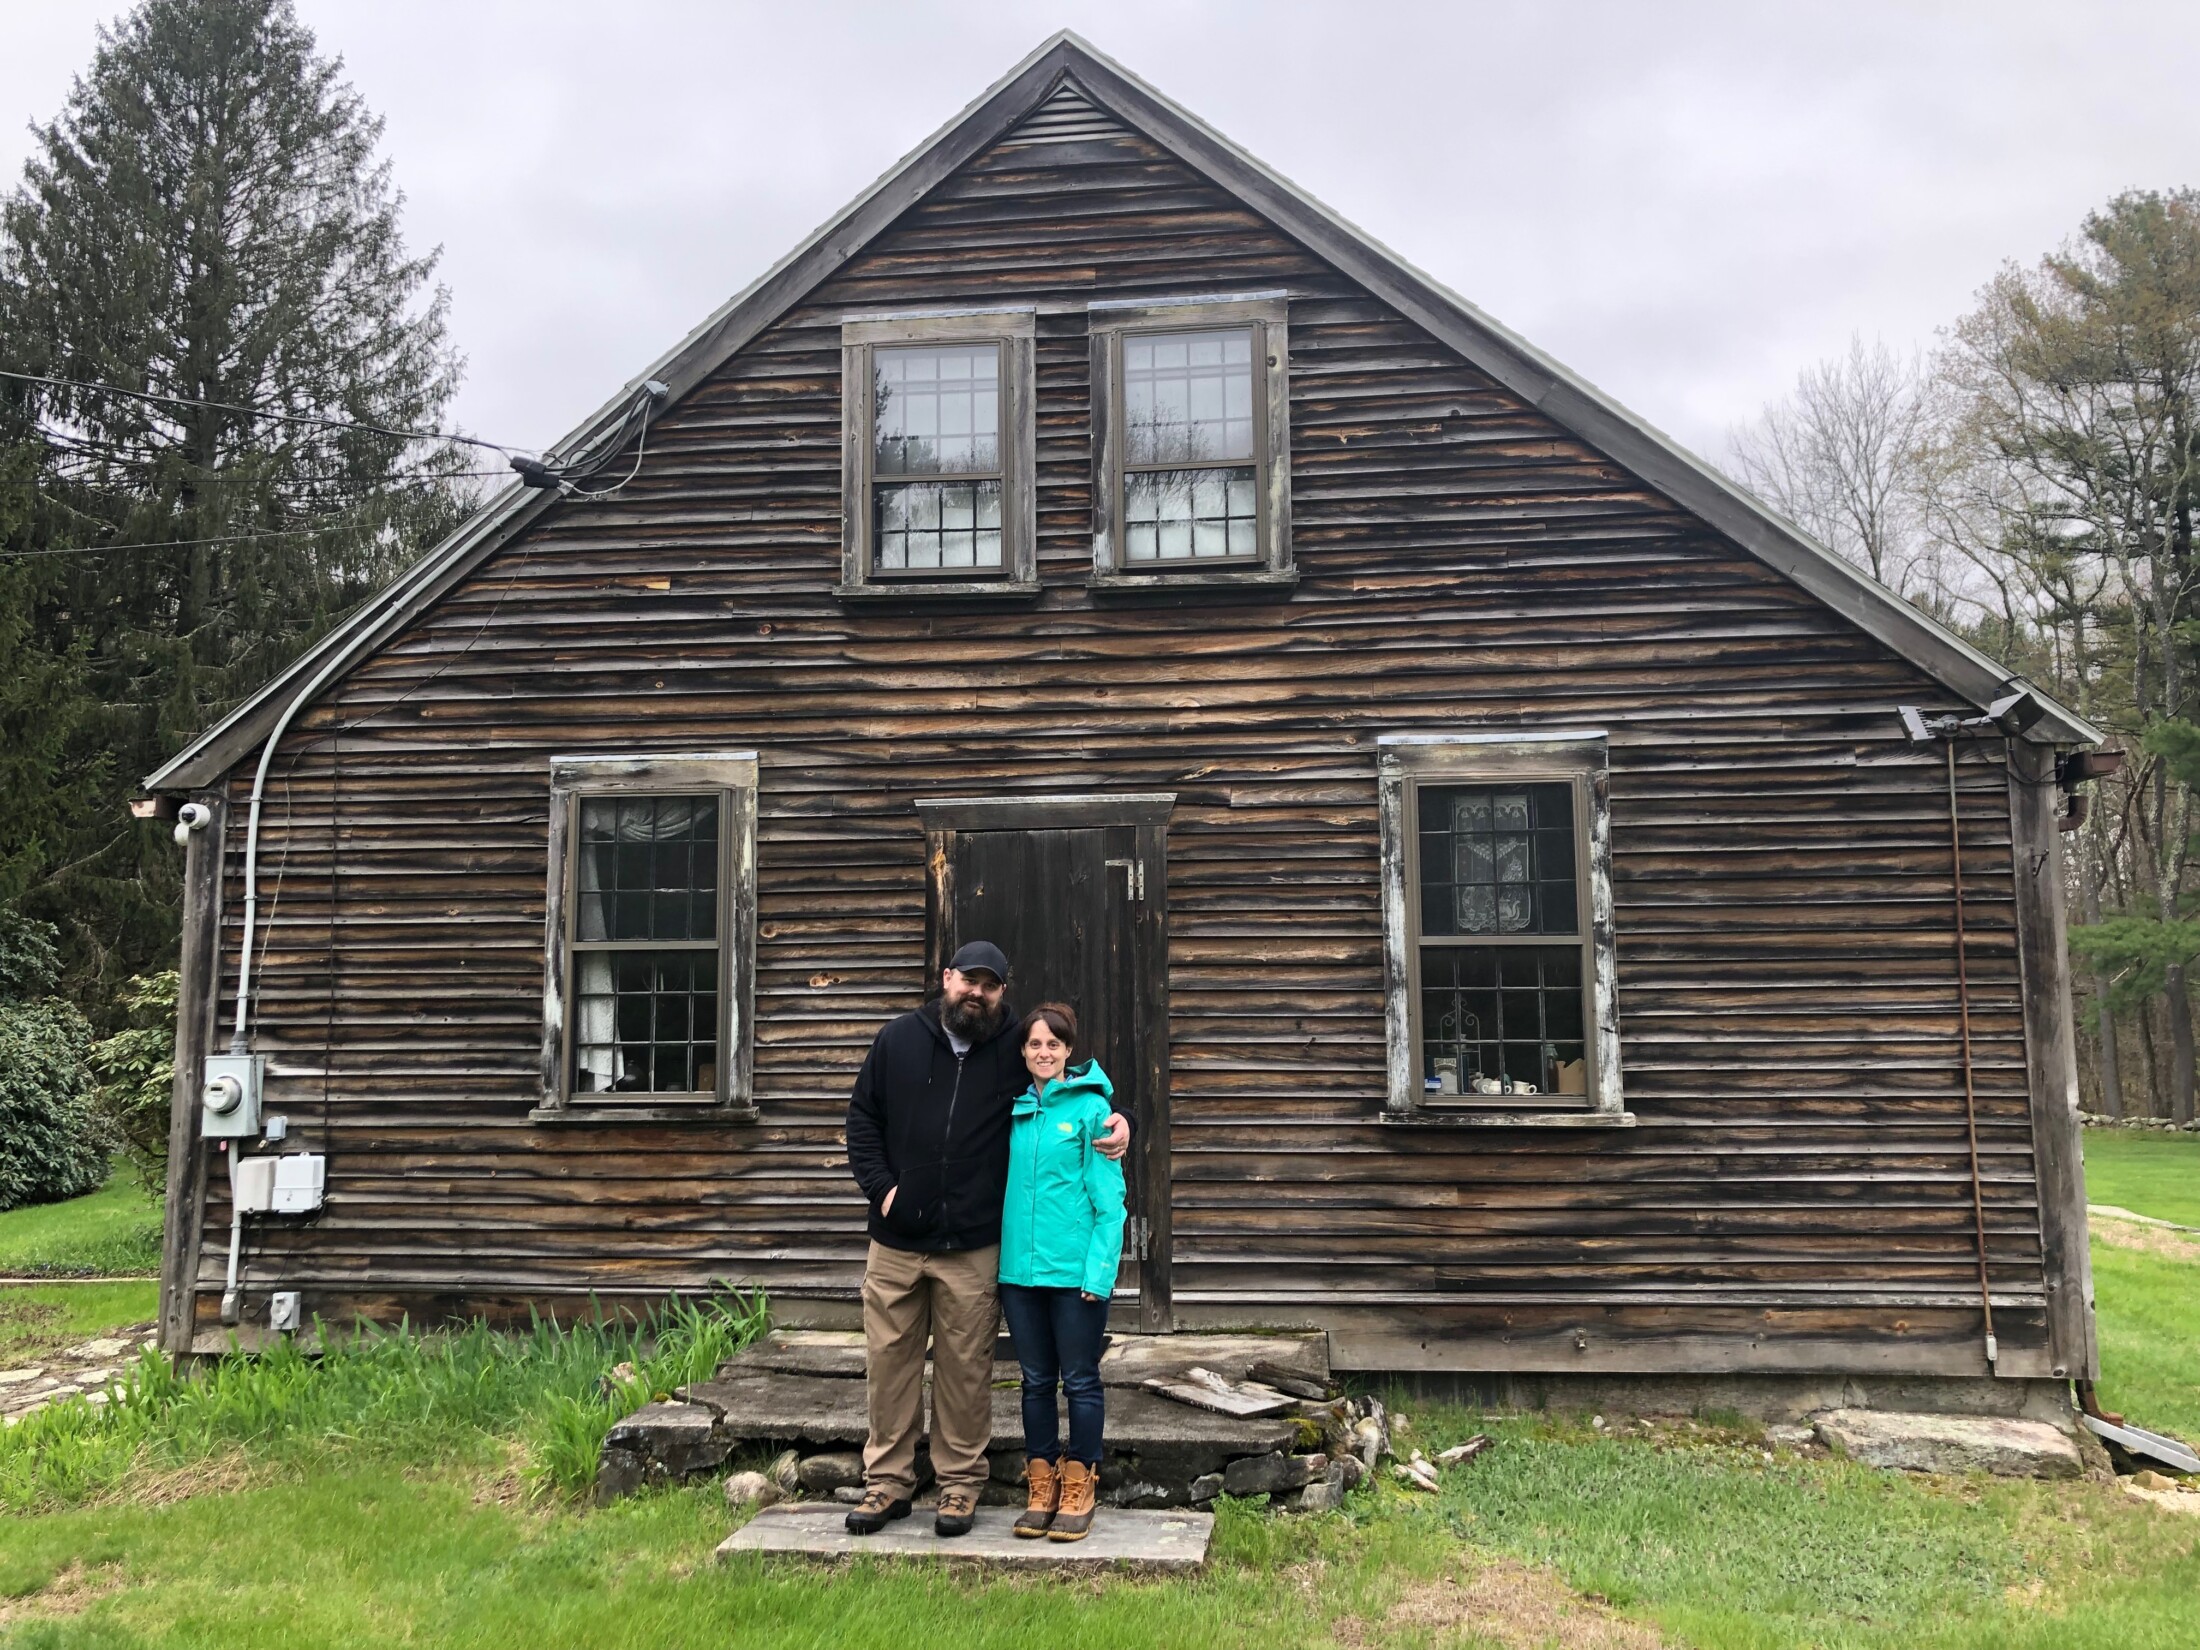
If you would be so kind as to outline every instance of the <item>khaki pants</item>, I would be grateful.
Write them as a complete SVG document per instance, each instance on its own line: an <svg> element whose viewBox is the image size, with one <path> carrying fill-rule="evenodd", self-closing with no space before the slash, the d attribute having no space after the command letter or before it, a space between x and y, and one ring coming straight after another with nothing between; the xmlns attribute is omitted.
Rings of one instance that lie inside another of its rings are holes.
<svg viewBox="0 0 2200 1650"><path fill-rule="evenodd" d="M942 1489L961 1486L975 1493L986 1483L991 1432L991 1378L998 1319L997 1288L999 1246L943 1253L912 1253L871 1242L862 1290L867 1361L868 1439L864 1452L865 1483L907 1498L915 1493L915 1454L922 1423L922 1381L928 1337L933 1364L930 1452L934 1473Z"/></svg>

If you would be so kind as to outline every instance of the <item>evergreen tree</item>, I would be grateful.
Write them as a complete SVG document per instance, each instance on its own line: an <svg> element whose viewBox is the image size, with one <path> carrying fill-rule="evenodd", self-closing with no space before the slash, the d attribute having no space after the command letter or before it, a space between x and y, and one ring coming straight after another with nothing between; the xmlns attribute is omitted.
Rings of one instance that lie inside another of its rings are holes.
<svg viewBox="0 0 2200 1650"><path fill-rule="evenodd" d="M22 812L0 841L0 896L61 925L69 982L87 1002L164 960L173 940L174 859L162 831L129 823L124 803L135 781L449 529L464 509L464 458L449 444L294 421L324 418L400 431L434 429L458 380L432 254L410 255L398 230L401 201L376 153L381 127L282 0L146 0L109 31L58 119L39 130L22 187L0 212L0 368L173 399L160 402L59 385L5 386L19 428L0 433L0 717L10 738L7 805ZM13 735L37 722L37 737L17 751Z"/></svg>

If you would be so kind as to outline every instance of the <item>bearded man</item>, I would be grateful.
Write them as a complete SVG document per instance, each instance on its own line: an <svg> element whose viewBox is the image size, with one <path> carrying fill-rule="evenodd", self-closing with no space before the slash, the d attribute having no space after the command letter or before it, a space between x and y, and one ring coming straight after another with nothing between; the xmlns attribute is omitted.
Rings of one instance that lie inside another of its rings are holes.
<svg viewBox="0 0 2200 1650"><path fill-rule="evenodd" d="M939 1491L934 1528L941 1537L968 1533L988 1471L1000 1236L1012 1107L1029 1083L1005 994L1010 964L998 947L979 940L962 946L942 974L943 995L882 1028L856 1079L845 1131L850 1168L870 1205L869 1243L863 1288L869 1434L864 1453L865 1495L845 1519L850 1532L871 1535L912 1512L927 1340L933 1360L931 1460ZM1097 1149L1116 1159L1128 1148L1129 1124L1113 1113Z"/></svg>

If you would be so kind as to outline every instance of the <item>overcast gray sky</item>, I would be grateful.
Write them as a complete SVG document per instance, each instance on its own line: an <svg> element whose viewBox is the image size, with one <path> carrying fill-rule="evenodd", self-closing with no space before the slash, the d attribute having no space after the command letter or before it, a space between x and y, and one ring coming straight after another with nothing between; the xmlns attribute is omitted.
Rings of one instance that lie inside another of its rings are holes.
<svg viewBox="0 0 2200 1650"><path fill-rule="evenodd" d="M1424 5L1118 0L1112 4L679 4L664 0L300 0L301 14L380 114L415 246L441 245L456 339L469 363L456 417L476 434L533 447L552 441L1056 29L1068 25L1374 235L1690 445L1717 457L1729 429L1855 332L1926 344L2005 258L2036 259L2117 190L2200 185L2200 4L1993 0L1984 3ZM54 116L120 0L10 0L0 8L0 176L19 177L32 122Z"/></svg>

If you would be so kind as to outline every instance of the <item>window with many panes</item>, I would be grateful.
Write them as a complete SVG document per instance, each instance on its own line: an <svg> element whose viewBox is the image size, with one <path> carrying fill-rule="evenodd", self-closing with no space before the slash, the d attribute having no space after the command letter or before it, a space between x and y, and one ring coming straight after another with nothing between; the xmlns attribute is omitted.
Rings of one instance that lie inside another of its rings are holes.
<svg viewBox="0 0 2200 1650"><path fill-rule="evenodd" d="M687 757L559 758L552 767L552 866L543 1117L660 1107L679 1112L707 1106L739 1111L748 1105L748 1007L754 868L754 759L738 753Z"/></svg>
<svg viewBox="0 0 2200 1650"><path fill-rule="evenodd" d="M1031 378L1032 314L1027 312L870 318L844 323L844 594L1015 594L1033 588Z"/></svg>
<svg viewBox="0 0 2200 1650"><path fill-rule="evenodd" d="M1602 739L1588 734L1545 739L1507 735L1385 740L1382 753L1387 935L1397 996L1391 1006L1392 1111L1619 1116L1619 1092Z"/></svg>
<svg viewBox="0 0 2200 1650"><path fill-rule="evenodd" d="M1183 582L1288 583L1290 575L1286 305L1279 297L1095 306L1090 313L1095 433L1094 584L1099 587L1156 588Z"/></svg>

